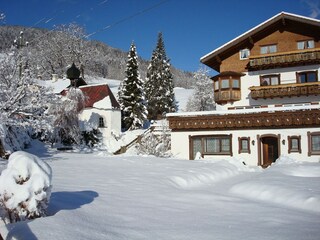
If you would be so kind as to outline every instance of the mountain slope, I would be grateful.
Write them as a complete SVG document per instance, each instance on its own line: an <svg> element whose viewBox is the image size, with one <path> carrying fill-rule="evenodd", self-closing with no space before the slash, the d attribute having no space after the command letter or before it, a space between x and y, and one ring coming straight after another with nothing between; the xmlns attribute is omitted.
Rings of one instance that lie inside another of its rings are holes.
<svg viewBox="0 0 320 240"><path fill-rule="evenodd" d="M120 80L125 78L125 72L127 57L127 52L112 47L102 42L94 40L85 40L85 46L88 52L94 52L95 58L93 61L87 62L85 67L88 74L111 79L118 79ZM0 51L5 52L12 47L13 42L19 35L22 30L24 34L24 40L29 42L29 48L35 47L35 44L44 36L53 32L45 29L17 26L0 26ZM172 72L174 76L174 82L176 87L192 88L193 83L193 74L190 72L182 71L172 66ZM139 69L142 78L145 78L148 65L149 65L149 61L139 58Z"/></svg>

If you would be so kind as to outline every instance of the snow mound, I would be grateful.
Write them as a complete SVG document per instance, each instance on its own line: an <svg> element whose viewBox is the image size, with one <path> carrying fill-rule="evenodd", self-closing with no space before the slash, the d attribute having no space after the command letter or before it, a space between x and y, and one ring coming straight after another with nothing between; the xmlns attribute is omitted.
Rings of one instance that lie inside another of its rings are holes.
<svg viewBox="0 0 320 240"><path fill-rule="evenodd" d="M290 207L316 212L320 212L320 163L310 163L298 162L287 158L277 164L273 164L270 168L266 169L259 177L251 181L246 181L235 185L230 189L231 193L247 198ZM290 176L290 183L281 181L285 176ZM302 182L301 178L304 178Z"/></svg>
<svg viewBox="0 0 320 240"><path fill-rule="evenodd" d="M0 176L0 204L7 212L1 217L8 218L12 222L46 215L45 211L50 198L52 173L50 166L41 160L35 155L21 151L17 151L10 155L8 162L7 168L3 170Z"/></svg>
<svg viewBox="0 0 320 240"><path fill-rule="evenodd" d="M200 187L204 185L212 184L238 175L244 172L250 171L250 169L242 163L235 160L227 161L223 160L215 162L206 160L196 160L199 162L205 162L207 166L203 167L202 163L202 167L196 168L187 172L182 172L177 176L173 176L169 177L169 181L176 187L186 189L191 188Z"/></svg>
<svg viewBox="0 0 320 240"><path fill-rule="evenodd" d="M281 156L273 165L272 163L272 167L267 170L270 171L280 171L284 174L291 176L304 177L320 177L320 164L318 163L314 163L300 162L294 159L290 158L286 156Z"/></svg>

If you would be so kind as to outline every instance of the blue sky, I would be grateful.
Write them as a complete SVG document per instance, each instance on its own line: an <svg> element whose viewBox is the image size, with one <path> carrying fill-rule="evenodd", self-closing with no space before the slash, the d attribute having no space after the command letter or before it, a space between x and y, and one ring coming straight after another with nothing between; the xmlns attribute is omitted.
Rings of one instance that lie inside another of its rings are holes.
<svg viewBox="0 0 320 240"><path fill-rule="evenodd" d="M65 24L75 22L85 27L87 33L92 35L88 38L102 41L113 47L128 51L132 40L136 44L138 55L145 59L149 60L156 43L158 32L162 31L164 39L167 55L171 60L172 65L182 70L195 71L201 66L199 58L241 34L282 11L320 19L320 0L194 0L49 0L0 0L0 13L3 12L6 16L5 25L20 25L30 27L38 27L51 29L54 25Z"/></svg>

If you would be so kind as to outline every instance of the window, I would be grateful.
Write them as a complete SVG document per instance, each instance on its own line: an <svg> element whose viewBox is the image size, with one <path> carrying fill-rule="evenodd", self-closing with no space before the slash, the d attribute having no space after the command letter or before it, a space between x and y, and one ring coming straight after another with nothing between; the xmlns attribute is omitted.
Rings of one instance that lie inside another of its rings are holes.
<svg viewBox="0 0 320 240"><path fill-rule="evenodd" d="M232 88L235 89L239 89L240 87L240 80L238 79L233 79L232 82Z"/></svg>
<svg viewBox="0 0 320 240"><path fill-rule="evenodd" d="M320 155L320 132L308 132L308 154L309 156L314 155Z"/></svg>
<svg viewBox="0 0 320 240"><path fill-rule="evenodd" d="M229 79L222 79L221 82L221 88L224 89L229 88Z"/></svg>
<svg viewBox="0 0 320 240"><path fill-rule="evenodd" d="M288 153L295 152L297 152L301 153L301 136L288 136Z"/></svg>
<svg viewBox="0 0 320 240"><path fill-rule="evenodd" d="M314 40L303 40L305 41L301 41L297 42L297 47L299 50L306 49L314 48Z"/></svg>
<svg viewBox="0 0 320 240"><path fill-rule="evenodd" d="M192 136L191 139L191 148L190 146L191 152L190 156L193 160L198 151L199 152L200 152L202 156L205 155L231 155L232 157L232 148L231 143L232 135L209 135L205 136Z"/></svg>
<svg viewBox="0 0 320 240"><path fill-rule="evenodd" d="M99 127L105 127L104 121L103 117L99 117Z"/></svg>
<svg viewBox="0 0 320 240"><path fill-rule="evenodd" d="M240 60L247 59L249 58L250 54L250 50L248 49L242 49L242 51L241 49L239 53L240 57Z"/></svg>
<svg viewBox="0 0 320 240"><path fill-rule="evenodd" d="M250 148L250 137L243 137L239 138L241 137L238 138L239 144L239 154L242 153L249 153L249 154L251 153Z"/></svg>
<svg viewBox="0 0 320 240"><path fill-rule="evenodd" d="M240 89L240 79L221 79L223 80L218 80L214 82L214 91L218 91L219 89L219 82L221 82L221 89L230 89L230 82L231 84L231 89Z"/></svg>
<svg viewBox="0 0 320 240"><path fill-rule="evenodd" d="M277 52L277 45L267 45L265 46L261 46L260 49L260 53L262 54L266 54L273 53Z"/></svg>
<svg viewBox="0 0 320 240"><path fill-rule="evenodd" d="M317 71L310 71L308 72L301 72L297 73L297 83L301 83L316 82L318 81L318 76L316 75L318 75Z"/></svg>
<svg viewBox="0 0 320 240"><path fill-rule="evenodd" d="M276 85L280 85L280 74L276 75L270 75L260 76L260 85L263 86Z"/></svg>
<svg viewBox="0 0 320 240"><path fill-rule="evenodd" d="M219 81L218 80L214 82L214 90L217 91L219 90Z"/></svg>

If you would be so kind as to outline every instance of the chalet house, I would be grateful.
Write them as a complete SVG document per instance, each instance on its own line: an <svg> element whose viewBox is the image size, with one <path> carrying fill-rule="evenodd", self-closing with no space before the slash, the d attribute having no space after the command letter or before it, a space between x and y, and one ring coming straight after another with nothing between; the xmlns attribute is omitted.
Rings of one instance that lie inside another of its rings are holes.
<svg viewBox="0 0 320 240"><path fill-rule="evenodd" d="M220 159L237 158L249 165L269 166L281 155L286 155L298 160L320 162L320 156L320 56L320 20L282 12L214 50L201 58L201 62L219 73L213 77L214 97L218 107L216 111L180 113L171 113L167 115L171 132L172 152L174 156L187 159L194 159L198 151L204 159Z"/></svg>

